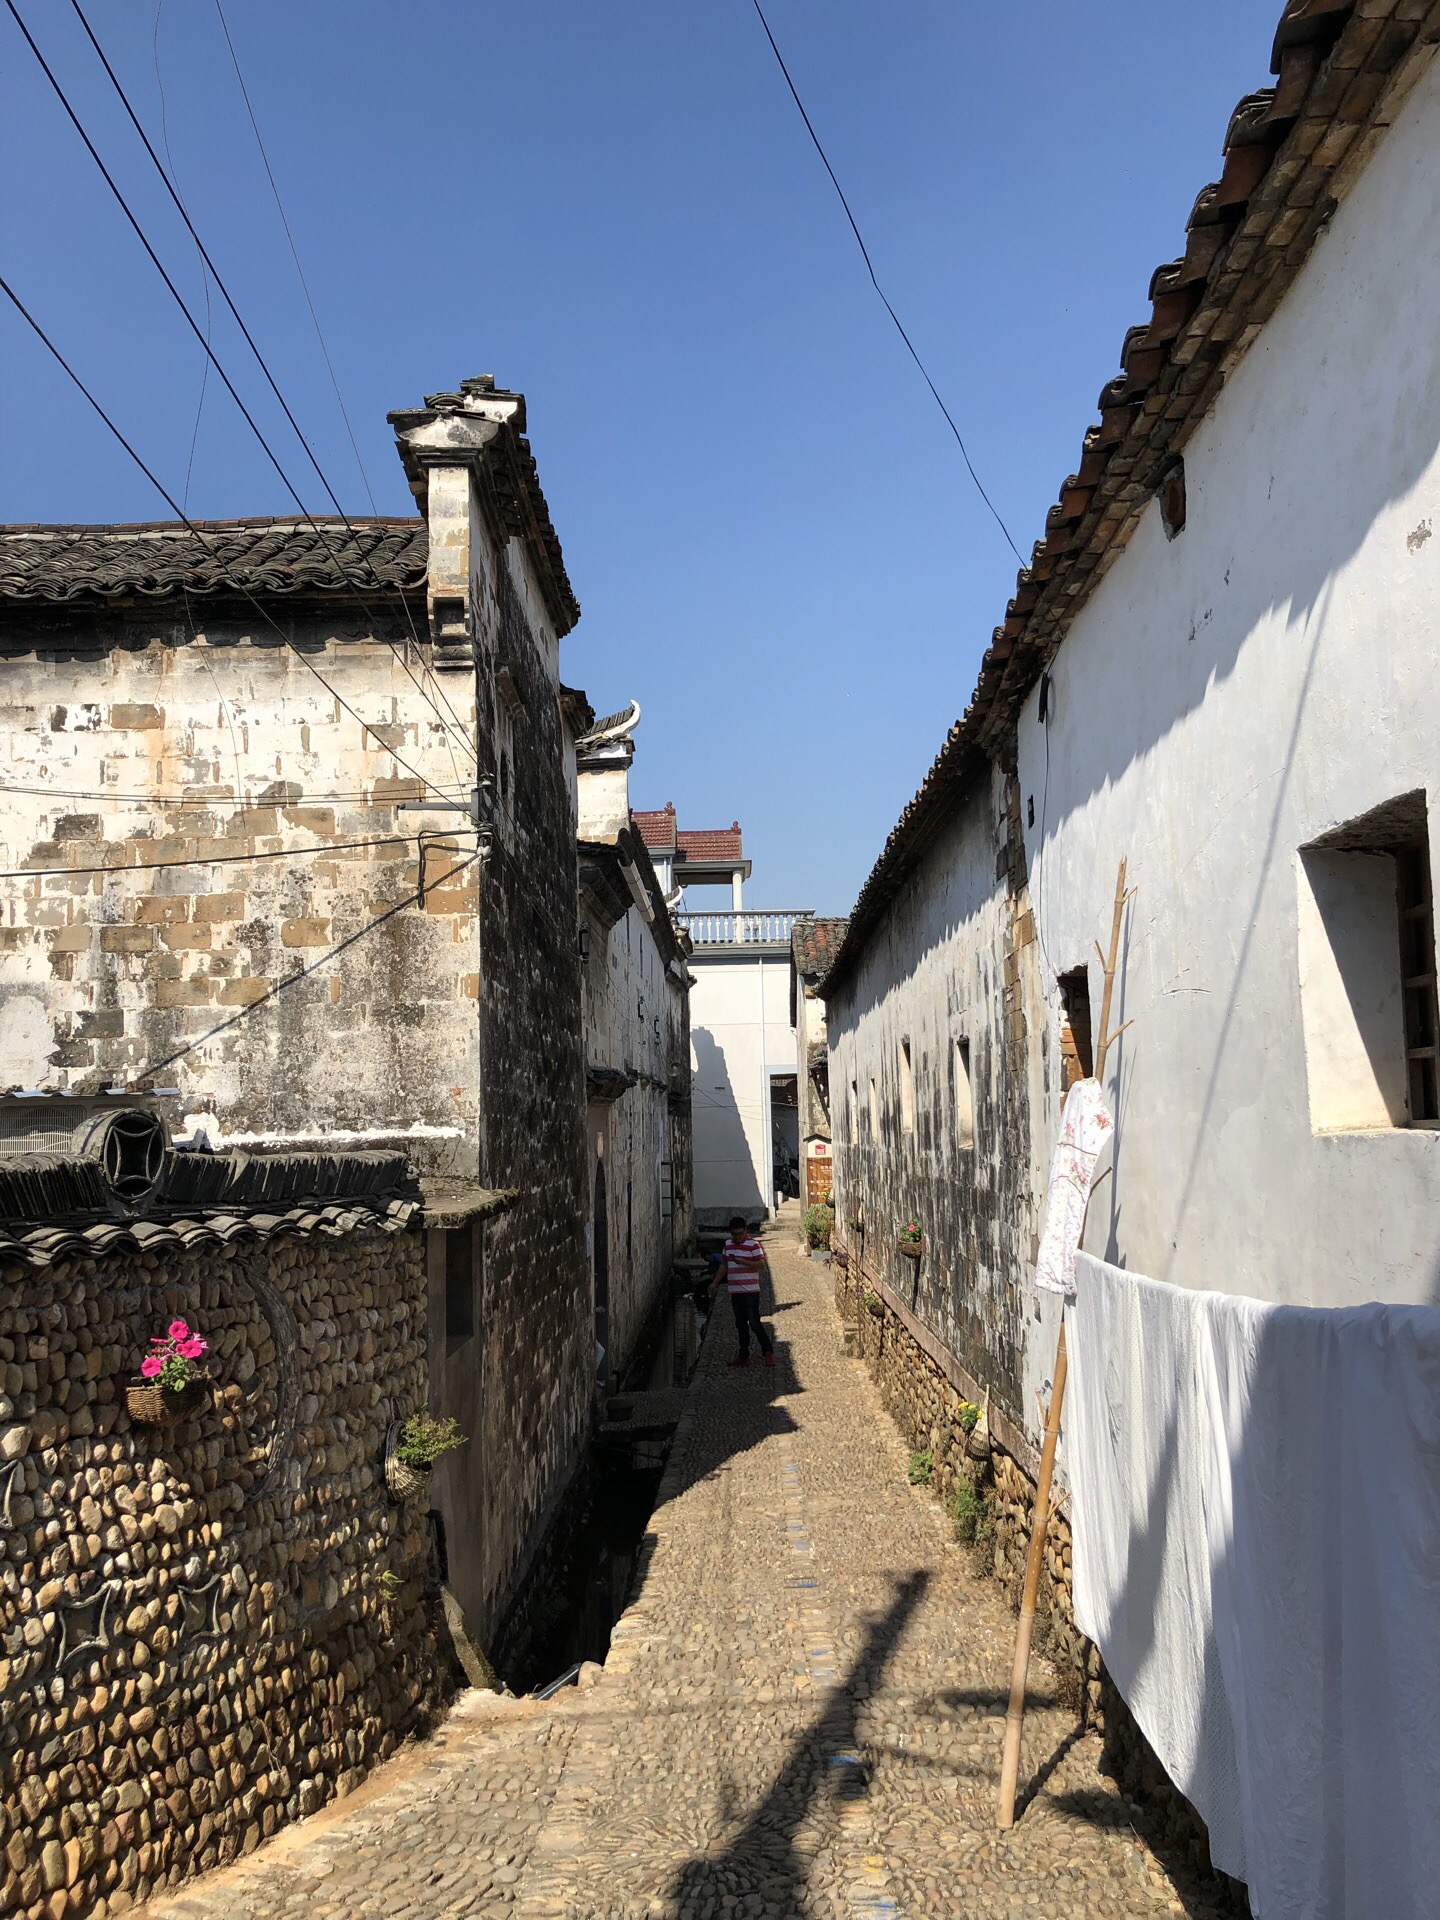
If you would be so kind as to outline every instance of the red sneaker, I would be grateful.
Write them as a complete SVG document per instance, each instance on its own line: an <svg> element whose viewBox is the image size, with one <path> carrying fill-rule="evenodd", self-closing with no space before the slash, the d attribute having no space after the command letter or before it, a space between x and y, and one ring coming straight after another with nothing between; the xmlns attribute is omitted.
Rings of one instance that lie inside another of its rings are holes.
<svg viewBox="0 0 1440 1920"><path fill-rule="evenodd" d="M748 1358L737 1358L728 1363L729 1369L741 1369L748 1368L749 1362Z"/></svg>

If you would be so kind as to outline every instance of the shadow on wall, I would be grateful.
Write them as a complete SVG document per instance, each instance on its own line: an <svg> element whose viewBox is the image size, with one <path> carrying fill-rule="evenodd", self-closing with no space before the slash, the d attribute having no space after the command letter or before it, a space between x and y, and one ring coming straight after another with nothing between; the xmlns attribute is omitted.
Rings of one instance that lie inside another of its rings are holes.
<svg viewBox="0 0 1440 1920"><path fill-rule="evenodd" d="M1062 686L1053 748L1075 755L1066 791L1066 810L1114 783L1232 674L1247 639L1265 619L1279 614L1297 635L1315 622L1337 577L1361 550L1381 515L1410 496L1434 464L1440 444L1440 338L1431 324L1432 273L1380 276L1389 306L1378 316L1372 298L1338 294L1332 258L1337 235L1321 239L1306 272L1315 277L1288 325L1285 311L1271 322L1264 348L1241 366L1187 455L1189 510L1184 534L1167 543L1155 508L1135 535L1137 550L1146 547L1165 610L1147 671L1129 684L1133 697L1107 703L1105 727L1087 724L1066 742L1067 704ZM1429 259L1435 207L1433 189L1386 199L1385 248L1396 258ZM1395 570L1397 586L1420 560L1424 537L1409 546L1396 523L1381 565ZM1358 243L1352 224L1341 242L1350 252L1352 285L1370 283L1364 259L1374 242ZM1315 485L1315 475L1335 470L1337 432L1345 435L1344 484ZM1381 325L1397 353L1376 353L1374 343ZM1124 602L1126 574L1120 569L1107 590ZM1379 645L1379 627L1354 638ZM1333 398L1347 417L1337 422Z"/></svg>
<svg viewBox="0 0 1440 1920"><path fill-rule="evenodd" d="M702 1027L692 1027L691 1038L696 1063L692 1110L695 1208L698 1219L722 1210L763 1216L769 1211L759 1186L750 1146L739 1112L737 1099L723 1051L710 1032Z"/></svg>

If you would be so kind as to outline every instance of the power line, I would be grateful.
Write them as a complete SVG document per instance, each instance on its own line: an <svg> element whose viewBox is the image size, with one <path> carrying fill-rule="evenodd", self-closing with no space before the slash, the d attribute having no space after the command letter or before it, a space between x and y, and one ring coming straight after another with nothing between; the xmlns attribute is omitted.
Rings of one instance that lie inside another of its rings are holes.
<svg viewBox="0 0 1440 1920"><path fill-rule="evenodd" d="M1027 565L1005 523L980 480L957 425L878 279L865 242L837 176L820 141L776 42L759 0L753 0L756 12L804 125L834 187L861 253L873 286L952 432L974 485L1021 566Z"/></svg>
<svg viewBox="0 0 1440 1920"><path fill-rule="evenodd" d="M221 1022L188 1044L158 1061L145 1065L133 1078L137 1080L147 1079L173 1065L222 1033L232 1028L290 988L311 975L376 929L412 906L420 903L425 895L484 857L484 848L479 848L428 885L421 876L414 896L409 895L319 956L316 960L281 980L234 1016Z"/></svg>
<svg viewBox="0 0 1440 1920"><path fill-rule="evenodd" d="M0 288L49 352L187 530L204 544L202 533L184 513L27 309L7 281L0 277ZM451 798L399 755L395 748L346 701L243 583L220 561L223 576L255 609L286 646L290 648L342 709L351 715L366 733L372 735L405 771L443 799Z"/></svg>
<svg viewBox="0 0 1440 1920"><path fill-rule="evenodd" d="M46 785L32 785L0 781L0 791L67 800L107 801L119 804L141 804L162 806L179 811L207 811L228 805L237 808L271 807L280 809L333 804L367 805L381 807L392 805L391 799L376 798L373 791L302 793L293 798L284 796L247 796L231 791L179 795L151 792L126 792L114 789L69 789ZM458 788L453 796L468 804L470 788ZM437 792L446 792L443 787L427 783Z"/></svg>
<svg viewBox="0 0 1440 1920"><path fill-rule="evenodd" d="M246 110L292 256L355 460L372 512L378 512L373 492L353 428L350 421L318 315L249 94L221 1L215 0L216 10Z"/></svg>
<svg viewBox="0 0 1440 1920"><path fill-rule="evenodd" d="M80 4L80 0L71 0L72 7L86 35L90 42L146 151L177 209L199 252L204 265L213 277L217 288L225 301L243 336L293 431L331 502L352 538L358 540L355 529L346 514L331 483L320 465L317 457L282 393L266 361L246 324L198 233L179 193L173 181L162 164L119 79L98 40ZM418 651L422 647L407 601L402 598L401 606ZM436 712L439 718L439 709L433 697L420 683L410 671L408 663L402 662L413 683ZM441 697L445 699L446 706L457 727L464 733L463 724L441 690ZM370 571L375 584L378 588L382 585L372 564ZM360 603L368 619L372 617L369 609L361 598ZM207 353L213 360L207 331L205 343ZM341 401L341 410L348 431L350 426ZM309 523L319 535L320 530L312 518ZM365 482L368 495L370 491L368 481L364 475L362 466L362 478ZM339 567L339 558L326 545ZM291 487L292 496L300 504L298 496ZM7 4L11 4L11 11L15 12L12 0L7 0ZM227 26L225 32L228 45L230 39ZM371 494L370 501L373 511L375 503ZM235 59L233 45L231 51L232 62ZM245 93L243 77L241 83L242 93ZM225 27L224 18L221 14L221 25ZM331 370L331 379L334 384L333 367ZM329 367L329 356L326 352L327 367ZM248 94L246 94L247 110L249 106ZM289 234L288 222L286 223L287 238ZM361 554L362 564L367 557ZM303 271L300 277L304 286ZM266 160L267 174L270 169ZM314 310L312 304L311 311L314 319ZM208 285L207 287L207 310L208 308ZM237 61L235 70L239 73ZM295 245L292 239L292 253ZM309 296L307 286L306 290L307 300ZM318 318L315 323L318 331ZM321 343L324 352L323 336ZM355 439L352 433L352 446ZM273 175L271 183L274 190ZM302 504L301 511L306 512ZM344 578L343 568L340 569ZM284 216L282 207L282 222ZM298 254L296 258L298 268ZM278 190L276 196L278 202Z"/></svg>
<svg viewBox="0 0 1440 1920"><path fill-rule="evenodd" d="M303 501L153 247L28 28L14 0L4 2L70 120L156 270L287 491L356 598L368 621L377 625L360 592ZM298 425L196 231L79 6L71 2L167 190L176 205L216 283L290 423L320 477L343 522L345 516ZM445 726L443 715L390 642L407 674ZM359 542L354 528L346 521L347 531Z"/></svg>
<svg viewBox="0 0 1440 1920"><path fill-rule="evenodd" d="M87 866L41 866L0 872L0 880L56 877L63 878L78 875L115 874L182 868L191 869L229 864L248 864L261 860L325 856L330 854L398 844L407 845L414 835L393 834L368 840L329 842L316 845L190 860L182 859L152 862L141 861Z"/></svg>

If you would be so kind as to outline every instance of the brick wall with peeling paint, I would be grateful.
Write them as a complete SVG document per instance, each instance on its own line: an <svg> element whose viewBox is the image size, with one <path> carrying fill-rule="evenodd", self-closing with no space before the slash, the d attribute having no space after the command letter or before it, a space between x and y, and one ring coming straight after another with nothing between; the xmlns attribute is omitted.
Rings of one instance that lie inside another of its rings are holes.
<svg viewBox="0 0 1440 1920"><path fill-rule="evenodd" d="M203 1044L160 1074L181 1091L176 1116L207 1115L217 1141L280 1145L325 1135L344 1144L403 1137L418 1165L473 1175L478 1096L477 1048L456 1038L456 1008L475 1005L479 968L475 868L443 878L475 845L449 816L402 815L397 804L425 791L394 754L439 787L468 793L467 748L446 730L389 645L407 634L398 610L372 639L332 613L285 608L288 630L370 732L252 614L205 605L193 631L180 612L37 610L7 625L0 676L0 870L28 870L0 885L0 1082L65 1087L129 1081L200 1039ZM255 1005L270 988L355 934L356 944L272 1002ZM364 925L415 895L421 877L420 829L433 840L425 855L426 902L363 934ZM447 675L445 696L472 732L475 700L464 681ZM209 1041L201 1036L239 1014L239 1022Z"/></svg>

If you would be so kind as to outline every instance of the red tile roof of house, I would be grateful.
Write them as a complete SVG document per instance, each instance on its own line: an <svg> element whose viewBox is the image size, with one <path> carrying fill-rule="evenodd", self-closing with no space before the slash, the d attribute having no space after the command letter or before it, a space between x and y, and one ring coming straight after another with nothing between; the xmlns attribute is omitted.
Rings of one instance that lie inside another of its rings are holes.
<svg viewBox="0 0 1440 1920"><path fill-rule="evenodd" d="M673 853L676 849L676 813L672 802L656 810L632 810L632 819L646 846L652 852Z"/></svg>
<svg viewBox="0 0 1440 1920"><path fill-rule="evenodd" d="M729 829L678 830L678 854L681 859L697 861L738 861L743 859L742 840L740 825L736 820Z"/></svg>
<svg viewBox="0 0 1440 1920"><path fill-rule="evenodd" d="M671 853L682 861L702 862L743 861L742 832L737 820L730 828L712 829L678 829L674 804L668 803L662 810L632 810L632 817L648 849L653 853Z"/></svg>

